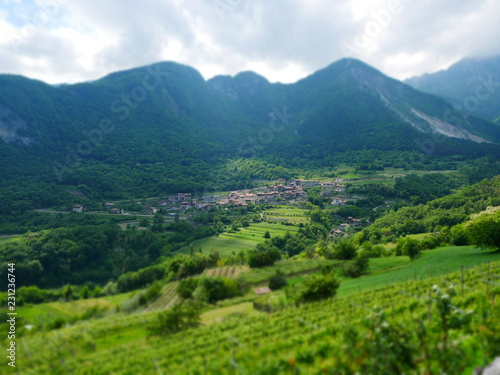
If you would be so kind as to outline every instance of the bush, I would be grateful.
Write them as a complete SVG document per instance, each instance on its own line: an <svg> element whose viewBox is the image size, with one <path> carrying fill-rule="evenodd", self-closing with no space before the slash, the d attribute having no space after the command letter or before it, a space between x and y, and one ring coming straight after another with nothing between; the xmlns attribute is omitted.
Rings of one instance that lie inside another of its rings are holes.
<svg viewBox="0 0 500 375"><path fill-rule="evenodd" d="M469 245L469 243L467 233L465 229L462 225L456 225L451 229L451 233L450 242L453 245L460 246L464 246Z"/></svg>
<svg viewBox="0 0 500 375"><path fill-rule="evenodd" d="M199 279L200 278L188 278L180 281L178 286L177 288L177 292L182 299L189 299L193 297L193 293L198 285Z"/></svg>
<svg viewBox="0 0 500 375"><path fill-rule="evenodd" d="M419 255L422 249L421 245L419 241L409 237L407 238L401 238L398 242L397 246L396 247L396 255L407 255L413 260Z"/></svg>
<svg viewBox="0 0 500 375"><path fill-rule="evenodd" d="M281 258L280 250L276 247L265 244L259 244L255 250L249 251L247 256L248 264L252 268L260 268L274 265L275 262Z"/></svg>
<svg viewBox="0 0 500 375"><path fill-rule="evenodd" d="M359 277L364 274L367 270L369 266L369 258L365 255L358 255L352 262L348 264L346 268L344 269L343 274L348 277L355 278Z"/></svg>
<svg viewBox="0 0 500 375"><path fill-rule="evenodd" d="M274 275L270 278L269 283L269 288L274 291L277 290L282 289L282 288L287 286L288 284L287 280L281 271L278 269Z"/></svg>
<svg viewBox="0 0 500 375"><path fill-rule="evenodd" d="M422 250L429 250L437 248L440 244L439 238L436 236L430 236L425 238L420 241L420 245Z"/></svg>
<svg viewBox="0 0 500 375"><path fill-rule="evenodd" d="M296 292L292 291L292 295L296 302L297 303L303 303L322 300L323 299L329 298L334 296L339 286L339 282L333 274L329 274L325 275L314 275L305 279L302 285L298 288Z"/></svg>
<svg viewBox="0 0 500 375"><path fill-rule="evenodd" d="M475 219L470 222L466 223L467 232L470 243L478 246L482 248L489 248L500 249L500 211L497 211L493 214L484 214Z"/></svg>
<svg viewBox="0 0 500 375"><path fill-rule="evenodd" d="M46 326L47 330L53 330L62 328L67 322L66 320L60 317L58 317L46 323Z"/></svg>
<svg viewBox="0 0 500 375"><path fill-rule="evenodd" d="M158 314L158 324L150 327L149 328L151 335L159 335L163 336L172 334L186 329L195 327L200 324L200 318L201 308L199 304L189 303L183 303L177 305L172 308Z"/></svg>
<svg viewBox="0 0 500 375"><path fill-rule="evenodd" d="M202 302L214 303L220 300L236 297L240 296L242 294L237 282L235 280L224 278L204 277L199 279L198 285L192 294L195 299Z"/></svg>
<svg viewBox="0 0 500 375"><path fill-rule="evenodd" d="M18 294L18 302L27 303L34 303L34 304L46 302L55 299L59 294L55 293L42 289L36 286L30 286L28 287L20 287L17 292Z"/></svg>
<svg viewBox="0 0 500 375"><path fill-rule="evenodd" d="M356 253L357 251L355 246L349 241L345 241L345 240L336 245L334 251L336 259L343 260L348 260L352 259L356 257Z"/></svg>
<svg viewBox="0 0 500 375"><path fill-rule="evenodd" d="M271 294L263 296L258 298L253 301L253 307L257 310L270 313L290 307L293 307L293 300L287 299L284 294Z"/></svg>
<svg viewBox="0 0 500 375"><path fill-rule="evenodd" d="M149 302L155 299L160 295L162 287L161 286L161 282L158 281L154 283L144 292L143 293L145 298L147 302Z"/></svg>
<svg viewBox="0 0 500 375"><path fill-rule="evenodd" d="M86 299L90 298L91 294L91 290L88 285L85 285L80 292L80 295L82 299Z"/></svg>
<svg viewBox="0 0 500 375"><path fill-rule="evenodd" d="M362 244L360 254L363 254L365 257L370 258L377 258L381 257L384 253L385 249L382 245L374 245L371 241L367 241Z"/></svg>

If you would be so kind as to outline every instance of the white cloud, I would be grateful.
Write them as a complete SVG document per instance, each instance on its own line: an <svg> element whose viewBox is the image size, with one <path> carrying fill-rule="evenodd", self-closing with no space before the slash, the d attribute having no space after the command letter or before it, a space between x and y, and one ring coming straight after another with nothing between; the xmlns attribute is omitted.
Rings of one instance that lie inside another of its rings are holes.
<svg viewBox="0 0 500 375"><path fill-rule="evenodd" d="M62 6L54 8L55 0L37 0L25 3L4 0L5 8L0 14L0 72L20 74L54 83L97 79L113 71L126 69L163 60L171 60L193 66L207 78L217 74L234 74L246 70L253 70L272 81L293 82L345 56L343 45L355 46L365 32L371 33L367 46L352 55L399 79L444 68L468 55L490 55L500 53L499 24L496 18L500 12L500 2L493 0L468 1L464 0L449 0L445 2L400 0L401 11L391 15L388 22L376 17L391 9L389 4L395 0L272 0L200 0L196 2L185 2L181 0L144 0L140 2L128 0L95 1L57 0ZM49 22L42 22L32 30L32 35L20 44L15 54L7 35L23 35L24 27L36 18L43 7L50 18ZM12 21L15 15L17 20L23 19L24 24Z"/></svg>

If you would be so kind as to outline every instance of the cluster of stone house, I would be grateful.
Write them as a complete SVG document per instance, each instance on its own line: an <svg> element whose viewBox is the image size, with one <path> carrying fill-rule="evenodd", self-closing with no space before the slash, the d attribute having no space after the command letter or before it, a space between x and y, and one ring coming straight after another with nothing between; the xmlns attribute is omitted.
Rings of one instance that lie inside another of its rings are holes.
<svg viewBox="0 0 500 375"><path fill-rule="evenodd" d="M348 227L356 227L361 226L361 220L353 217L348 217L347 219L347 223L342 223L337 226L339 227L336 227L332 228L329 234L329 237L332 238L345 236L347 234L346 231Z"/></svg>
<svg viewBox="0 0 500 375"><path fill-rule="evenodd" d="M248 191L240 192L233 192L229 194L227 201L223 201L224 203L244 206L250 204L273 203L285 200L303 200L307 198L308 194L301 186L293 186L278 184L270 186L262 191L254 193Z"/></svg>
<svg viewBox="0 0 500 375"><path fill-rule="evenodd" d="M343 192L346 190L346 186L342 183L345 181L343 178L336 178L332 181L325 182L321 182L318 180L313 180L293 179L289 181L288 185L294 187L321 187L322 194L323 193L329 194L335 192ZM280 182L278 179L278 183Z"/></svg>
<svg viewBox="0 0 500 375"><path fill-rule="evenodd" d="M104 207L109 210L110 213L113 214L123 214L124 212L124 210L119 208L116 208L114 203L104 203Z"/></svg>
<svg viewBox="0 0 500 375"><path fill-rule="evenodd" d="M158 213L159 208L165 208L171 210L187 210L191 208L197 208L203 210L208 210L214 206L234 205L241 206L245 206L251 204L274 203L293 200L298 201L307 200L308 194L304 189L306 187L321 187L321 193L329 194L333 192L344 192L346 187L342 184L344 180L340 178L327 182L321 182L317 180L313 180L293 179L289 181L280 177L275 184L265 188L261 188L253 192L249 190L237 191L232 192L227 195L207 195L200 198L194 198L191 193L179 193L175 195L166 196L157 202L156 207L147 205L144 209L147 215L154 215ZM123 214L123 209L116 208L114 203L105 203L104 206L111 214ZM340 198L333 198L332 204L337 205L342 205L346 202ZM73 210L80 213L84 210L83 206L74 206Z"/></svg>
<svg viewBox="0 0 500 375"><path fill-rule="evenodd" d="M164 205L165 206L171 204L179 204L185 202L189 202L192 198L192 194L190 193L180 193L178 194L165 197L165 199L157 203L160 205Z"/></svg>
<svg viewBox="0 0 500 375"><path fill-rule="evenodd" d="M279 179L278 182L283 182L283 184L277 184L267 188L263 188L256 192L248 190L238 191L234 191L226 195L207 195L194 200L190 193L179 193L178 195L168 196L158 202L158 206L171 208L175 207L184 210L195 207L203 210L207 210L214 206L234 205L239 206L246 206L250 204L275 203L279 201L296 199L294 200L307 199L307 193L302 186L294 185L284 185L284 179Z"/></svg>
<svg viewBox="0 0 500 375"><path fill-rule="evenodd" d="M337 206L342 206L346 205L347 199L344 199L340 197L333 197L331 203L332 205Z"/></svg>

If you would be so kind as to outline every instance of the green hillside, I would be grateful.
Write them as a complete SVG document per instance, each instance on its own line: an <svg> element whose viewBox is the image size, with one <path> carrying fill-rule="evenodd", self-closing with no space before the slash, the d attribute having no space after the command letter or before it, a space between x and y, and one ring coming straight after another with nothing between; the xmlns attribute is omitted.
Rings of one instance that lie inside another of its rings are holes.
<svg viewBox="0 0 500 375"><path fill-rule="evenodd" d="M453 373L470 373L475 366L483 365L496 356L499 308L492 302L499 289L491 280L499 276L500 263L496 262L436 277L387 285L378 288L278 311L271 314L250 312L248 303L211 311L200 327L165 337L148 337L147 327L154 324L157 314L153 312L136 315L119 314L46 333L42 332L24 336L18 364L25 374L100 373L126 374L137 373L200 374L230 374L234 373L273 374L302 373L306 374L333 373L337 374L366 373L440 373L446 368L453 369ZM224 317L221 323L216 323L218 314Z"/></svg>
<svg viewBox="0 0 500 375"><path fill-rule="evenodd" d="M443 226L452 226L468 220L471 214L478 213L490 206L500 206L500 175L489 180L485 180L479 183L465 188L453 194L428 202L424 205L420 205L412 207L405 207L395 212L391 212L375 221L371 228L376 229L388 228L395 233L422 233L434 231Z"/></svg>
<svg viewBox="0 0 500 375"><path fill-rule="evenodd" d="M500 115L500 108L498 104L500 99L500 93L496 88L500 79L500 67L499 69L500 56L496 56L485 58L469 58L461 60L447 69L434 73L408 79L406 82L419 90L437 95L447 99L461 110L480 117L493 121Z"/></svg>
<svg viewBox="0 0 500 375"><path fill-rule="evenodd" d="M448 121L456 137L435 139L431 152L427 149L429 136L440 129L434 127L452 107L440 98L422 93L385 75L357 60L343 59L294 84L272 84L250 71L231 77L217 77L207 81L194 69L175 63L167 62L111 74L96 81L71 85L52 86L18 76L0 75L0 156L2 160L0 186L3 198L0 204L0 214L23 212L29 208L78 203L70 191L78 191L91 199L121 199L181 192L200 192L241 188L252 185L253 180L296 176L300 169L319 168L347 161L362 162L358 157L392 166L418 168L442 159L456 164L455 154L468 159L486 155L500 157L496 142L500 142L500 128L487 121L458 114L459 123ZM234 168L238 160L242 168Z"/></svg>

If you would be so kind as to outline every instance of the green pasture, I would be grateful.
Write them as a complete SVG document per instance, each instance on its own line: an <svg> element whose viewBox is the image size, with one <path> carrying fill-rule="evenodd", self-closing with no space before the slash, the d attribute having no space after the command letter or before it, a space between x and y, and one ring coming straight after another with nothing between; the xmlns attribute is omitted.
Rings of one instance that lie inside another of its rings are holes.
<svg viewBox="0 0 500 375"><path fill-rule="evenodd" d="M245 228L241 227L238 231L223 233L218 236L214 236L195 241L193 245L195 253L201 249L202 253L209 253L213 250L219 251L222 258L229 256L234 252L236 253L253 249L256 245L265 241L264 235L267 230L272 237L277 236L283 236L288 231L292 233L298 231L298 226L287 226L279 224L261 223L252 223L249 227ZM191 248L187 247L178 252L184 254L189 254Z"/></svg>
<svg viewBox="0 0 500 375"><path fill-rule="evenodd" d="M402 282L413 279L419 280L429 277L437 276L452 272L461 269L462 265L466 269L481 264L500 260L500 252L496 251L485 251L473 246L462 246L464 247L450 246L426 251L417 259L412 262L409 258L404 256L400 257L379 258L370 260L369 275L356 279L347 280L341 283L339 290L339 295L349 294L372 288L381 287L388 284L398 282Z"/></svg>

